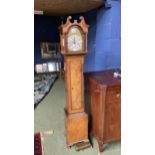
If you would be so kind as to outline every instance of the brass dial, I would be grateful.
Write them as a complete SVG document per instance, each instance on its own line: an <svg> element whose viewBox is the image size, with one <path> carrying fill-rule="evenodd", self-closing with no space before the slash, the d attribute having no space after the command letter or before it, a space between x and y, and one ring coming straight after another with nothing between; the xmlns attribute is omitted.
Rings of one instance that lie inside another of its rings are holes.
<svg viewBox="0 0 155 155"><path fill-rule="evenodd" d="M74 51L72 52L81 51L83 50L83 40L81 32L78 27L71 27L68 33L67 38L67 46L69 51Z"/></svg>

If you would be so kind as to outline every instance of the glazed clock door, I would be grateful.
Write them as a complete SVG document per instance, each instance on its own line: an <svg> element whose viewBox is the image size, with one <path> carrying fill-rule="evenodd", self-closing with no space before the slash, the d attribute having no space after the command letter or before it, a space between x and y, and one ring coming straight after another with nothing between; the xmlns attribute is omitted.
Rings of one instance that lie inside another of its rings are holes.
<svg viewBox="0 0 155 155"><path fill-rule="evenodd" d="M69 30L67 36L67 45L68 51L72 52L76 52L83 51L84 49L84 44L83 39L84 39L81 31L80 28L79 28L76 26L72 26Z"/></svg>

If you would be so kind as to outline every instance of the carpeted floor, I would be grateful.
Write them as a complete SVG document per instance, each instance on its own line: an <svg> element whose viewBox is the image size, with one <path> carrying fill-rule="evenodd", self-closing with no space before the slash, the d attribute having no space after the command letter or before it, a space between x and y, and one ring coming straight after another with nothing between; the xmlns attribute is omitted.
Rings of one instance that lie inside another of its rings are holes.
<svg viewBox="0 0 155 155"><path fill-rule="evenodd" d="M52 75L46 74L43 75L39 77L42 79L34 81L34 107L36 107L47 94L50 90L50 89L54 83L57 77L57 75L55 74L50 74Z"/></svg>
<svg viewBox="0 0 155 155"><path fill-rule="evenodd" d="M71 149L67 149L66 144L66 139L64 133L65 133L64 114L64 109L66 101L65 94L65 84L63 80L57 80L53 87L50 91L48 95L43 99L37 107L34 112L34 128L35 132L40 131L45 133L47 134L43 134L44 141L43 142L44 151L45 155L98 155L98 146L97 142L95 138L91 137L93 145L93 148L88 148L88 149L77 152L75 150L74 145ZM101 154L106 155L120 155L121 153L121 142L113 142L115 143L108 144L105 149L103 153L99 153ZM53 133L47 131L50 131L53 130Z"/></svg>

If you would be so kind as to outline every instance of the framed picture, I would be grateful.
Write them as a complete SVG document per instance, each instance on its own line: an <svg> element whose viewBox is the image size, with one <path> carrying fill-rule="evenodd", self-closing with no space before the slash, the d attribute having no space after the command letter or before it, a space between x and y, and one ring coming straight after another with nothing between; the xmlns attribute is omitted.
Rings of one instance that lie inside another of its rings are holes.
<svg viewBox="0 0 155 155"><path fill-rule="evenodd" d="M48 71L48 64L47 63L43 63L42 66L43 73L47 73Z"/></svg>
<svg viewBox="0 0 155 155"><path fill-rule="evenodd" d="M43 65L41 64L36 64L35 67L36 72L38 73L42 73L43 71Z"/></svg>
<svg viewBox="0 0 155 155"><path fill-rule="evenodd" d="M57 67L55 62L49 62L48 65L48 70L49 72L53 72L57 71Z"/></svg>
<svg viewBox="0 0 155 155"><path fill-rule="evenodd" d="M41 45L41 53L42 59L47 59L55 57L59 54L60 48L60 47L59 43L52 43L46 42L42 42Z"/></svg>

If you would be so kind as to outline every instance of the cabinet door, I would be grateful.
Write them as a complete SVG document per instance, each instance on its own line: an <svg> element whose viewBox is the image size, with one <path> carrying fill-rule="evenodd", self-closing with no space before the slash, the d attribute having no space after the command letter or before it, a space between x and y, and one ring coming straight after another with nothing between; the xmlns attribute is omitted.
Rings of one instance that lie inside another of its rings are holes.
<svg viewBox="0 0 155 155"><path fill-rule="evenodd" d="M111 90L111 88L107 90L106 108L106 113L105 120L106 118L105 125L105 131L104 136L105 134L105 139L108 141L116 140L120 139L121 135L121 101L120 94L121 92L120 87L115 87L113 88Z"/></svg>
<svg viewBox="0 0 155 155"><path fill-rule="evenodd" d="M69 113L82 112L84 111L84 99L83 82L83 57L81 56L71 56L73 57L69 57L65 58L66 71L66 75L65 77L66 81L67 97L67 109Z"/></svg>

